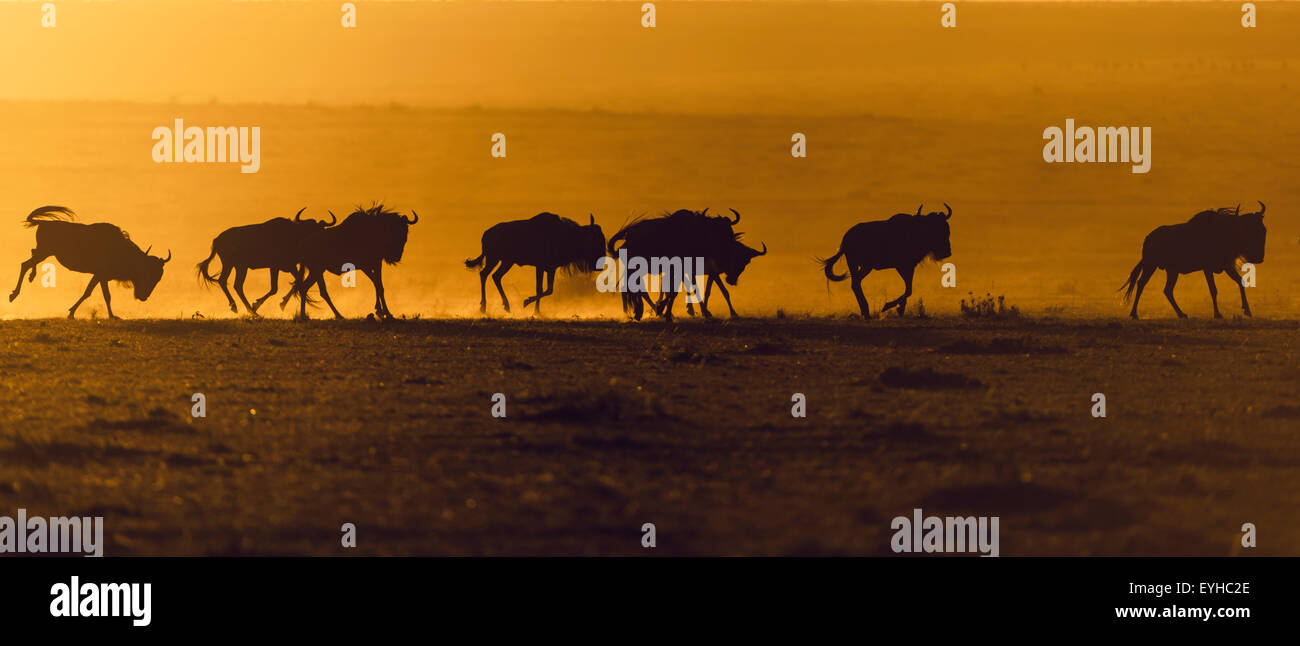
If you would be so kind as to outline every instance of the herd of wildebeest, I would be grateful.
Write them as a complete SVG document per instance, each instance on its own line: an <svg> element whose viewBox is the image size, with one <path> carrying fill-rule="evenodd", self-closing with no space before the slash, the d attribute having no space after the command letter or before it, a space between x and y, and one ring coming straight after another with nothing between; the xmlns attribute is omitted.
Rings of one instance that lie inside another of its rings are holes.
<svg viewBox="0 0 1300 646"><path fill-rule="evenodd" d="M676 294L685 293L689 313L698 301L702 316L711 317L706 305L713 285L720 287L732 316L737 316L725 284L735 285L751 260L768 252L744 245L735 228L741 215L732 208L732 216L707 215L708 210L683 210L633 219L607 240L592 214L587 225L547 212L528 219L498 223L483 233L481 254L464 265L479 272L481 312L487 309L486 279L490 273L507 312L511 306L500 281L514 265L535 267L537 292L522 303L540 308L540 299L552 293L557 269L589 273L613 268L624 311L640 320L647 304L656 315L670 320ZM239 310L228 283L234 273L234 291L250 315L279 291L279 273L291 275L292 285L279 304L283 309L296 294L301 318L306 318L312 285L337 318L344 318L330 300L325 275L361 271L372 281L375 291L374 317L391 320L382 279L383 266L401 261L410 228L419 220L377 205L357 209L341 221L330 211L330 221L302 218L305 207L295 215L227 229L213 240L210 254L196 266L200 279L221 288L233 313ZM1121 288L1137 319L1137 303L1147 282L1158 269L1166 270L1165 295L1179 317L1186 318L1172 296L1179 274L1204 272L1217 318L1221 318L1213 274L1223 272L1240 288L1243 314L1251 315L1238 262L1262 263L1265 249L1264 203L1256 213L1240 213L1240 207L1203 210L1185 222L1156 228L1144 239L1141 258ZM163 258L140 249L121 228L108 223L79 224L73 211L61 206L43 206L27 215L24 226L36 228L36 246L21 267L17 285L8 300L18 298L24 276L34 282L39 264L52 256L69 270L93 275L84 292L68 311L70 318L99 285L109 317L113 319L109 280L129 284L138 300L146 301L161 278L172 253ZM906 284L902 295L884 304L881 314L895 308L904 314L916 267L925 259L941 260L951 256L949 221L953 210L945 204L945 211L900 213L887 219L856 224L845 233L834 255L818 260L828 281L849 280L864 319L872 315L860 281L873 270L895 269ZM269 269L270 290L251 303L242 289L251 269ZM843 258L848 273L835 274L834 267ZM696 277L706 279L702 299L698 292ZM213 273L212 260L220 261L220 273Z"/></svg>

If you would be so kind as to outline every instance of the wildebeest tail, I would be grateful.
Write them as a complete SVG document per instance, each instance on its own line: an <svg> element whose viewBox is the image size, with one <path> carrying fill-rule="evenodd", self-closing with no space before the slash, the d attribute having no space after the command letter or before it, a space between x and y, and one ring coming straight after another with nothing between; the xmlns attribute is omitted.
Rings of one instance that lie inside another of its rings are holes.
<svg viewBox="0 0 1300 646"><path fill-rule="evenodd" d="M1124 284L1120 286L1119 290L1124 291L1123 301L1126 305L1131 302L1134 291L1143 267L1142 261L1139 261L1132 270L1128 279Z"/></svg>
<svg viewBox="0 0 1300 646"><path fill-rule="evenodd" d="M61 206L44 206L36 209L27 216L25 220L25 226L29 228L37 226L42 222L63 221L68 221L75 220L75 214L71 209Z"/></svg>
<svg viewBox="0 0 1300 646"><path fill-rule="evenodd" d="M482 252L477 258L468 259L464 262L467 269L477 269L482 267L485 260L486 252Z"/></svg>
<svg viewBox="0 0 1300 646"><path fill-rule="evenodd" d="M847 274L838 275L833 272L833 266L844 253L842 247L838 252L829 258L824 259L818 258L817 261L822 264L826 278L831 281L842 281L847 278Z"/></svg>
<svg viewBox="0 0 1300 646"><path fill-rule="evenodd" d="M215 245L209 256L195 266L199 277L209 285L218 283L217 277L209 274L210 263L216 256Z"/></svg>
<svg viewBox="0 0 1300 646"><path fill-rule="evenodd" d="M319 301L309 296L309 286L302 286L296 276L291 280L289 293L293 294L296 292L299 298L303 300L309 306L314 306L318 305Z"/></svg>

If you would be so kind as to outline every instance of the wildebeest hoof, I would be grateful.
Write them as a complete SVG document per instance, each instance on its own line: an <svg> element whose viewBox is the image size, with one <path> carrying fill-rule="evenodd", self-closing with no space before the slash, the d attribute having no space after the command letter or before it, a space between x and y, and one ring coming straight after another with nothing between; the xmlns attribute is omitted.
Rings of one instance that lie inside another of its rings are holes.
<svg viewBox="0 0 1300 646"><path fill-rule="evenodd" d="M119 316L113 315L110 314L108 318L111 320L121 320Z"/></svg>
<svg viewBox="0 0 1300 646"><path fill-rule="evenodd" d="M1178 317L1181 319L1187 319L1188 317L1189 316L1184 313L1178 313Z"/></svg>
<svg viewBox="0 0 1300 646"><path fill-rule="evenodd" d="M1223 319L1223 317L1221 313L1217 312L1215 312L1213 316L1214 319Z"/></svg>
<svg viewBox="0 0 1300 646"><path fill-rule="evenodd" d="M9 296L9 300L10 302L14 301L17 297L19 293L18 291L13 291Z"/></svg>

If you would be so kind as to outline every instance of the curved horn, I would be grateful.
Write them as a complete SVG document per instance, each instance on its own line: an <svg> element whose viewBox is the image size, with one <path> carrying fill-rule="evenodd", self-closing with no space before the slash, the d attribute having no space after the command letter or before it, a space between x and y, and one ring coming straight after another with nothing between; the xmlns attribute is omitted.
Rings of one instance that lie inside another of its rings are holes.
<svg viewBox="0 0 1300 646"><path fill-rule="evenodd" d="M294 221L297 222L301 221L300 217L303 211L304 212L307 207L304 207L298 211L294 218Z"/></svg>
<svg viewBox="0 0 1300 646"><path fill-rule="evenodd" d="M169 261L172 257L172 253L170 249L169 250L168 255L163 261L164 264Z"/></svg>
<svg viewBox="0 0 1300 646"><path fill-rule="evenodd" d="M325 226L332 226L336 224L337 222L337 216L330 211L326 211L331 215L331 222L327 225Z"/></svg>
<svg viewBox="0 0 1300 646"><path fill-rule="evenodd" d="M419 218L418 214L413 209L412 213L413 217L409 219L403 216L404 221L406 221L408 225L413 225L417 223Z"/></svg>
<svg viewBox="0 0 1300 646"><path fill-rule="evenodd" d="M594 213L589 214L590 221L589 219L589 225L593 225L595 224L594 219Z"/></svg>
<svg viewBox="0 0 1300 646"><path fill-rule="evenodd" d="M764 241L764 243L762 243L762 252L756 252L754 257L766 255L767 251L767 248Z"/></svg>
<svg viewBox="0 0 1300 646"><path fill-rule="evenodd" d="M701 216L705 216L707 213L709 207L705 207L700 213Z"/></svg>
<svg viewBox="0 0 1300 646"><path fill-rule="evenodd" d="M1240 209L1240 203L1239 203L1234 210L1234 215L1239 215Z"/></svg>
<svg viewBox="0 0 1300 646"><path fill-rule="evenodd" d="M734 225L738 224L740 220L740 213L733 208L732 207L731 211L735 216L734 220L731 221L731 224Z"/></svg>
<svg viewBox="0 0 1300 646"><path fill-rule="evenodd" d="M152 248L151 244L145 251L145 254L148 255Z"/></svg>
<svg viewBox="0 0 1300 646"><path fill-rule="evenodd" d="M952 210L950 206L946 203L944 203L944 205L947 211L947 215L946 215L945 219L949 219L950 218L952 214Z"/></svg>
<svg viewBox="0 0 1300 646"><path fill-rule="evenodd" d="M1263 202L1257 200L1259 203L1261 207L1259 214L1261 217L1263 216L1266 209L1266 208Z"/></svg>
<svg viewBox="0 0 1300 646"><path fill-rule="evenodd" d="M918 206L918 209L915 215L920 216L923 210L923 202L922 204Z"/></svg>

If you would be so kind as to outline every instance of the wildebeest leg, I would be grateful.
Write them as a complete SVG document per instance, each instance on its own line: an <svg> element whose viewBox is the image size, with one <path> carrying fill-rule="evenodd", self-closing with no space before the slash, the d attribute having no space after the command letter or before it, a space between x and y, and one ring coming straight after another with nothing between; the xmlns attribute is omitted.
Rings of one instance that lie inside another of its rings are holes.
<svg viewBox="0 0 1300 646"><path fill-rule="evenodd" d="M537 298L538 307L537 311L540 312L540 299L544 296L551 295L553 292L556 269L552 268L546 272L546 288Z"/></svg>
<svg viewBox="0 0 1300 646"><path fill-rule="evenodd" d="M894 307L898 307L898 313L900 317L904 315L907 300L912 292L912 285L915 267L895 268L905 283L905 291L900 297L885 304L882 309L882 313Z"/></svg>
<svg viewBox="0 0 1300 646"><path fill-rule="evenodd" d="M480 279L481 293L480 310L481 314L486 312L486 283L488 276L496 265L498 261L492 258L488 258L485 262L479 273Z"/></svg>
<svg viewBox="0 0 1300 646"><path fill-rule="evenodd" d="M668 292L659 292L658 300L655 302L651 302L651 299L647 295L646 301L651 304L653 309L657 315L662 315L664 309L667 305L668 301Z"/></svg>
<svg viewBox="0 0 1300 646"><path fill-rule="evenodd" d="M1174 298L1174 290L1178 277L1178 273L1172 269L1167 269L1167 278L1166 285L1164 289L1165 294L1179 318L1187 318L1187 315L1181 311Z"/></svg>
<svg viewBox="0 0 1300 646"><path fill-rule="evenodd" d="M660 291L658 303L650 297L648 292L641 292L639 301L640 300L649 305L652 311L658 316L662 316L663 309L667 303L667 294Z"/></svg>
<svg viewBox="0 0 1300 646"><path fill-rule="evenodd" d="M345 317L338 311L328 293L326 286L326 283L323 272L318 278L316 282L319 292L333 313L336 319L344 319Z"/></svg>
<svg viewBox="0 0 1300 646"><path fill-rule="evenodd" d="M89 297L100 280L97 276L92 276L92 279L81 296L69 310L68 318L74 318L76 310L85 299Z"/></svg>
<svg viewBox="0 0 1300 646"><path fill-rule="evenodd" d="M509 261L503 260L500 266L492 275L493 280L502 299L503 306L506 312L510 311L510 305L501 283L501 280L511 267L515 264Z"/></svg>
<svg viewBox="0 0 1300 646"><path fill-rule="evenodd" d="M380 304L386 317L391 319L395 318L388 305L386 299L386 290L383 286L382 271L383 263L381 262L376 268L375 273L378 283Z"/></svg>
<svg viewBox="0 0 1300 646"><path fill-rule="evenodd" d="M386 305L385 294L382 281L382 264L374 270L366 270L365 273L372 283L376 292L376 299L375 308L376 316L380 318L393 318Z"/></svg>
<svg viewBox="0 0 1300 646"><path fill-rule="evenodd" d="M861 315L865 320L870 318L868 302L861 288L861 282L870 272L870 270L859 266L851 265L850 268L851 277L850 277L852 289L859 303Z"/></svg>
<svg viewBox="0 0 1300 646"><path fill-rule="evenodd" d="M113 313L111 309L111 299L108 281L100 281L101 290L105 303L108 316L111 319L118 319Z"/></svg>
<svg viewBox="0 0 1300 646"><path fill-rule="evenodd" d="M1130 315L1131 319L1138 319L1137 309L1139 300L1145 286L1153 275L1157 268L1156 266L1143 266L1142 270L1136 285L1136 292L1133 299L1133 303Z"/></svg>
<svg viewBox="0 0 1300 646"><path fill-rule="evenodd" d="M39 249L32 249L32 254L31 258L23 263L20 268L20 273L15 288L9 296L9 302L14 301L20 292L21 285L23 277L30 271L31 275L28 282L34 281L37 265L51 255Z"/></svg>
<svg viewBox="0 0 1300 646"><path fill-rule="evenodd" d="M237 313L238 311L235 301L227 286L228 278L233 268L223 263L222 271L218 278L218 283L228 300L228 306L232 312Z"/></svg>
<svg viewBox="0 0 1300 646"><path fill-rule="evenodd" d="M1238 285L1240 293L1243 311L1244 315L1248 317L1252 316L1247 300L1244 284L1240 275L1234 267L1229 267L1223 271Z"/></svg>
<svg viewBox="0 0 1300 646"><path fill-rule="evenodd" d="M1217 288L1214 282L1213 272L1209 270L1203 270L1207 282L1212 300L1213 310L1213 318L1218 319L1223 318L1217 305Z"/></svg>
<svg viewBox="0 0 1300 646"><path fill-rule="evenodd" d="M298 318L306 321L309 317L306 310L308 300L309 291L312 285L319 285L319 291L324 292L324 271L315 269L307 269L305 279L297 281L294 291L296 292L300 300L300 312Z"/></svg>
<svg viewBox="0 0 1300 646"><path fill-rule="evenodd" d="M247 299L243 290L243 286L247 275L247 268L240 267L235 270L235 275L234 288L241 301L252 316L256 317L256 313L254 309Z"/></svg>
<svg viewBox="0 0 1300 646"><path fill-rule="evenodd" d="M295 266L292 272L294 279L293 285L295 286L303 284L304 276L304 268L300 265L295 265ZM290 289L282 299L280 303L280 309L284 310L288 302L297 291L294 289Z"/></svg>
<svg viewBox="0 0 1300 646"><path fill-rule="evenodd" d="M717 280L716 283L723 295L729 309L730 316L737 319L738 315L731 303L729 292L725 286L724 282L721 280Z"/></svg>
<svg viewBox="0 0 1300 646"><path fill-rule="evenodd" d="M668 321L671 322L673 318L672 315L672 310L677 293L676 291L670 291L663 293L664 298L664 302L661 308L660 315Z"/></svg>
<svg viewBox="0 0 1300 646"><path fill-rule="evenodd" d="M699 301L701 313L704 318L712 318L712 315L707 306L712 286L716 282L721 284L718 278L715 274L708 274L702 296L700 297L698 285L695 289L695 294L699 296ZM688 299L688 306L690 302Z"/></svg>
<svg viewBox="0 0 1300 646"><path fill-rule="evenodd" d="M255 316L259 307L268 299L278 291L278 280L279 270L273 267L269 269L270 275L270 290L263 296L254 301L251 310Z"/></svg>
<svg viewBox="0 0 1300 646"><path fill-rule="evenodd" d="M536 274L536 296L528 297L523 303L524 308L532 303L536 304L535 313L540 314L540 301L542 297L552 294L555 271L554 269L548 270L538 267ZM543 288L544 282L544 277L549 278L549 285Z"/></svg>

